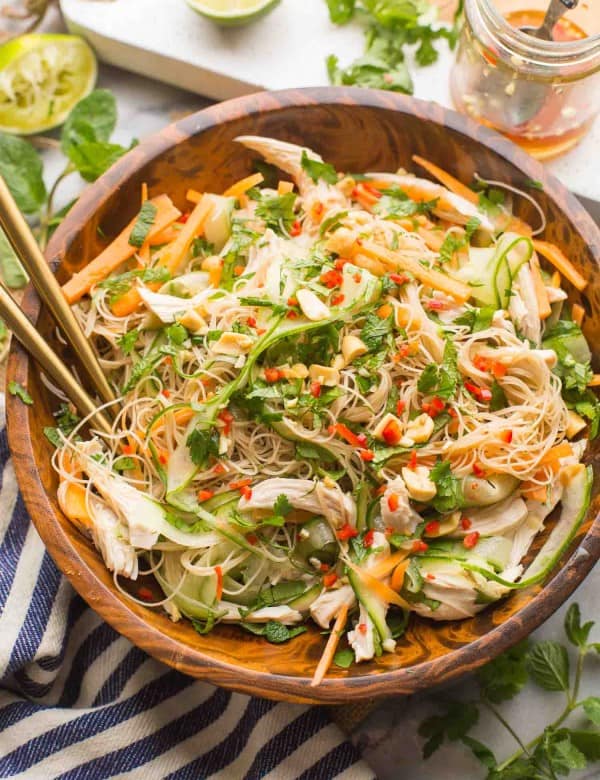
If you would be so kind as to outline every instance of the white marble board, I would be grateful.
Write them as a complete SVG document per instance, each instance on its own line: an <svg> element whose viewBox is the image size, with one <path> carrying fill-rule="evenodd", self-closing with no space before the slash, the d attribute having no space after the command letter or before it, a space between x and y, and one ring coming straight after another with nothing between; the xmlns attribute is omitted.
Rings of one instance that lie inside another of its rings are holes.
<svg viewBox="0 0 600 780"><path fill-rule="evenodd" d="M109 2L92 2L88 0L59 0L69 29L86 37L94 47L101 60L218 100L225 99L261 90L323 85L328 84L324 58L331 53L337 54L343 64L349 62L363 51L362 30L356 25L337 27L329 22L325 0L284 0L269 14L258 22L242 28L221 28L192 11L183 0L113 0ZM600 119L577 148L546 164L573 192L600 202ZM416 96L451 106L447 77L453 55L445 48L437 63L426 68L413 68Z"/></svg>

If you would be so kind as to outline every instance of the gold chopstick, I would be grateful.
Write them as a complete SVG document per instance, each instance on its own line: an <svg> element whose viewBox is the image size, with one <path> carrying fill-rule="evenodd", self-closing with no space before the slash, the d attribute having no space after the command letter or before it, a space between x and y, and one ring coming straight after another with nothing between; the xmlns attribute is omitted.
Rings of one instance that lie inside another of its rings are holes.
<svg viewBox="0 0 600 780"><path fill-rule="evenodd" d="M0 224L31 279L40 297L49 310L70 344L99 396L105 402L113 401L115 397L89 341L84 334L41 250L27 223L15 202L2 176L0 176Z"/></svg>
<svg viewBox="0 0 600 780"><path fill-rule="evenodd" d="M62 361L40 335L4 286L0 284L0 316L17 339L50 377L66 394L83 416L93 415L92 419L94 424L104 433L112 434L112 426L103 414L96 407L94 402Z"/></svg>

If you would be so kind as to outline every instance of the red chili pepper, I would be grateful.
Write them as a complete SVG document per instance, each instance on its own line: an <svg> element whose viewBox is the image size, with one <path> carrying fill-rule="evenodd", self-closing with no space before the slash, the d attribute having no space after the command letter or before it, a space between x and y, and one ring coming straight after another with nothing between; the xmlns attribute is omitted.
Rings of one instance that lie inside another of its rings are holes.
<svg viewBox="0 0 600 780"><path fill-rule="evenodd" d="M347 263L351 262L348 258L340 257L338 257L335 261L334 265L336 269L336 270L341 271Z"/></svg>
<svg viewBox="0 0 600 780"><path fill-rule="evenodd" d="M391 273L389 277L391 281L398 285L402 285L409 281L408 275L403 274Z"/></svg>
<svg viewBox="0 0 600 780"><path fill-rule="evenodd" d="M473 463L472 470L474 474L478 477L482 477L485 476L485 469L477 461Z"/></svg>
<svg viewBox="0 0 600 780"><path fill-rule="evenodd" d="M449 406L448 410L447 410L449 415L453 418L457 418L458 416L457 410Z"/></svg>
<svg viewBox="0 0 600 780"><path fill-rule="evenodd" d="M507 367L502 363L498 361L494 361L492 368L492 373L496 379L501 379L506 375L507 371Z"/></svg>
<svg viewBox="0 0 600 780"><path fill-rule="evenodd" d="M321 572L325 572L329 571L330 567L329 565L325 563L321 563L319 567L319 569Z"/></svg>
<svg viewBox="0 0 600 780"><path fill-rule="evenodd" d="M425 552L428 548L428 546L424 541L420 540L415 540L412 545L412 549L411 547L412 552Z"/></svg>
<svg viewBox="0 0 600 780"><path fill-rule="evenodd" d="M122 451L124 455L129 455L133 454L134 450L133 446L130 444L127 444L122 446Z"/></svg>
<svg viewBox="0 0 600 780"><path fill-rule="evenodd" d="M292 237L295 237L300 235L302 231L302 224L299 220L295 220L290 229L289 232Z"/></svg>
<svg viewBox="0 0 600 780"><path fill-rule="evenodd" d="M298 318L298 312L297 312L293 310L289 310L286 315L286 318L290 319L294 319Z"/></svg>
<svg viewBox="0 0 600 780"><path fill-rule="evenodd" d="M237 265L233 267L233 272L235 276L240 276L244 273L245 269L245 266L241 265Z"/></svg>
<svg viewBox="0 0 600 780"><path fill-rule="evenodd" d="M499 438L506 443L511 443L513 438L513 431L511 430L504 430L506 431L502 431L499 435Z"/></svg>
<svg viewBox="0 0 600 780"><path fill-rule="evenodd" d="M323 577L323 583L326 588L330 588L335 584L338 579L338 575L334 572L327 574Z"/></svg>
<svg viewBox="0 0 600 780"><path fill-rule="evenodd" d="M243 498L247 500L250 500L252 496L252 489L249 487L245 486L240 488L240 492Z"/></svg>
<svg viewBox="0 0 600 780"><path fill-rule="evenodd" d="M298 300L294 297L289 297L287 301L287 305L292 307L296 307L300 304L298 304Z"/></svg>
<svg viewBox="0 0 600 780"><path fill-rule="evenodd" d="M275 368L265 368L264 371L266 382L273 383L278 381L282 378L282 374L280 370Z"/></svg>
<svg viewBox="0 0 600 780"><path fill-rule="evenodd" d="M433 298L435 299L429 299L426 303L427 309L434 311L439 311L446 310L447 306L446 302L442 300Z"/></svg>
<svg viewBox="0 0 600 780"><path fill-rule="evenodd" d="M436 579L434 574L432 573L427 573L426 578L431 581L435 580Z"/></svg>
<svg viewBox="0 0 600 780"><path fill-rule="evenodd" d="M219 463L217 463L214 467L212 471L216 474L222 474L226 473L227 469L226 468L223 464Z"/></svg>
<svg viewBox="0 0 600 780"><path fill-rule="evenodd" d="M464 516L461 520L461 526L463 530L467 530L471 527L472 523L472 522L469 518L465 517Z"/></svg>
<svg viewBox="0 0 600 780"><path fill-rule="evenodd" d="M486 387L480 387L470 382L464 382L465 388L474 396L480 400L484 402L489 402L492 398L492 394L490 389Z"/></svg>
<svg viewBox="0 0 600 780"><path fill-rule="evenodd" d="M246 534L246 539L250 544L255 545L258 543L258 537L254 534L248 534L247 536Z"/></svg>
<svg viewBox="0 0 600 780"><path fill-rule="evenodd" d="M367 632L367 624L365 623L362 623L358 624L357 629L361 634L365 635Z"/></svg>
<svg viewBox="0 0 600 780"><path fill-rule="evenodd" d="M425 527L425 532L429 535L438 535L440 528L440 522L435 520L429 522Z"/></svg>
<svg viewBox="0 0 600 780"><path fill-rule="evenodd" d="M226 435L231 432L232 423L234 419L233 415L226 409L224 409L219 412L218 417L219 420L225 424L223 430Z"/></svg>
<svg viewBox="0 0 600 780"><path fill-rule="evenodd" d="M330 300L331 305L334 306L338 306L342 304L345 298L344 294L340 293L333 295Z"/></svg>
<svg viewBox="0 0 600 780"><path fill-rule="evenodd" d="M382 192L373 185L368 182L361 182L359 186L365 191L378 198L378 199L382 197Z"/></svg>
<svg viewBox="0 0 600 780"><path fill-rule="evenodd" d="M341 272L335 269L331 269L320 275L320 280L324 285L330 289L332 289L341 285L343 280L343 277Z"/></svg>
<svg viewBox="0 0 600 780"><path fill-rule="evenodd" d="M337 531L337 538L341 541L356 537L358 533L357 529L352 526L348 523L347 523Z"/></svg>
<svg viewBox="0 0 600 780"><path fill-rule="evenodd" d="M233 481L229 483L229 488L232 490L240 489L241 488L250 486L252 483L252 478L245 478Z"/></svg>
<svg viewBox="0 0 600 780"><path fill-rule="evenodd" d="M396 404L396 412L397 416L401 416L403 413L405 409L405 402L402 400L398 400Z"/></svg>
<svg viewBox="0 0 600 780"><path fill-rule="evenodd" d="M492 361L488 358L481 355L476 355L473 361L474 366L480 371L484 372L488 372L490 370Z"/></svg>
<svg viewBox="0 0 600 780"><path fill-rule="evenodd" d="M426 413L433 418L437 417L446 407L445 403L439 396L434 396L430 402L422 402L422 410Z"/></svg>
<svg viewBox="0 0 600 780"><path fill-rule="evenodd" d="M480 387L480 392L479 396L481 401L485 403L491 402L492 398L492 393L490 389L486 387L482 387L481 389Z"/></svg>
<svg viewBox="0 0 600 780"><path fill-rule="evenodd" d="M394 512L398 509L399 505L399 498L397 494L393 493L388 496L387 502L389 510Z"/></svg>
<svg viewBox="0 0 600 780"><path fill-rule="evenodd" d="M366 446L368 440L366 434L362 433L361 433L357 435L357 437L358 441L361 446Z"/></svg>
<svg viewBox="0 0 600 780"><path fill-rule="evenodd" d="M358 435L351 431L344 423L338 423L333 426L333 431L330 430L330 432L334 432L347 442L353 446L357 447L361 447L361 441Z"/></svg>
<svg viewBox="0 0 600 780"><path fill-rule="evenodd" d="M365 533L363 541L363 544L365 548L369 548L373 545L374 541L374 530L370 530Z"/></svg>
<svg viewBox="0 0 600 780"><path fill-rule="evenodd" d="M473 531L464 537L463 542L464 548L471 549L475 547L479 539L480 535L479 531Z"/></svg>
<svg viewBox="0 0 600 780"><path fill-rule="evenodd" d="M386 426L382 432L382 436L384 440L390 447L398 444L402 438L402 430L399 424L396 420L391 420Z"/></svg>
<svg viewBox="0 0 600 780"><path fill-rule="evenodd" d="M360 450L359 454L361 459L366 462L370 462L374 460L375 455L373 451L369 449L362 449L364 450Z"/></svg>
<svg viewBox="0 0 600 780"><path fill-rule="evenodd" d="M310 393L313 397L317 398L320 397L322 389L322 385L318 381L314 381L310 383Z"/></svg>
<svg viewBox="0 0 600 780"><path fill-rule="evenodd" d="M154 595L150 589L144 586L143 586L138 589L138 595L142 600L150 602L154 600Z"/></svg>
<svg viewBox="0 0 600 780"><path fill-rule="evenodd" d="M160 453L158 457L159 462L163 465L166 465L168 462L168 458L166 454L162 453Z"/></svg>
<svg viewBox="0 0 600 780"><path fill-rule="evenodd" d="M257 328L257 335L261 336L262 335L265 333L266 333L266 329L261 328Z"/></svg>
<svg viewBox="0 0 600 780"><path fill-rule="evenodd" d="M203 502L208 500L214 496L214 491L210 490L200 490L197 494L197 498L199 502Z"/></svg>
<svg viewBox="0 0 600 780"><path fill-rule="evenodd" d="M169 390L165 388L161 391L163 396L166 398L169 398L171 394Z"/></svg>
<svg viewBox="0 0 600 780"><path fill-rule="evenodd" d="M409 468L413 470L417 468L418 463L417 458L417 450L412 450L410 458L408 464L407 463L408 467Z"/></svg>
<svg viewBox="0 0 600 780"><path fill-rule="evenodd" d="M190 215L189 211L181 214L177 220L178 223L185 224L188 220Z"/></svg>
<svg viewBox="0 0 600 780"><path fill-rule="evenodd" d="M215 566L214 569L217 578L215 599L218 601L221 599L223 590L223 574L221 566Z"/></svg>
<svg viewBox="0 0 600 780"><path fill-rule="evenodd" d="M252 328L255 328L257 323L256 324L256 319L253 317L248 317L246 321L247 321L247 325Z"/></svg>

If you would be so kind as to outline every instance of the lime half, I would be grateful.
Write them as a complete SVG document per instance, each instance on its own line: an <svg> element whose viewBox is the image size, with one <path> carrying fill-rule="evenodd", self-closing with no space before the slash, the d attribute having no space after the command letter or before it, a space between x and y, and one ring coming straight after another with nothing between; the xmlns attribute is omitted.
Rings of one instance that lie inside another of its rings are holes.
<svg viewBox="0 0 600 780"><path fill-rule="evenodd" d="M91 91L96 81L97 67L95 56L88 44L79 36L52 34L29 34L14 39L0 46L0 130L16 134L29 134L44 131L63 123L73 106Z"/></svg>
<svg viewBox="0 0 600 780"><path fill-rule="evenodd" d="M256 20L269 12L278 4L279 0L186 0L191 8L216 23L225 26L242 26Z"/></svg>

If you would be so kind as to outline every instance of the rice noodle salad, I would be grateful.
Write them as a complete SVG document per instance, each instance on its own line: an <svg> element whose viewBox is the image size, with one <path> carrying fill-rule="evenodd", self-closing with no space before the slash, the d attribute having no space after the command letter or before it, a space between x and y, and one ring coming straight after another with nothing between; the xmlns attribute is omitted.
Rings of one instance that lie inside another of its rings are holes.
<svg viewBox="0 0 600 780"><path fill-rule="evenodd" d="M499 182L476 181L471 189L424 158L412 158L429 179L408 172L341 174L312 150L269 138L245 136L236 140L260 156L259 170L219 195L189 190L183 212L164 193L150 197L143 187L141 210L119 236L63 287L118 396L112 435L87 432L68 404L62 404L47 435L54 443L61 509L95 543L118 587L132 599L166 611L173 621L189 617L199 634L231 622L269 642L284 642L307 630L310 621L329 634L314 682L318 684L332 662L341 636L358 663L394 651L412 612L439 622L468 618L513 590L542 581L560 558L583 519L590 499L591 472L582 462L588 439L596 434L600 417L588 347L581 330L583 307L568 304L564 288L582 290L586 282L558 247L536 237L546 226L534 229L511 213L512 197L531 197ZM122 585L152 573L158 587ZM532 543L557 505L544 544Z"/></svg>

